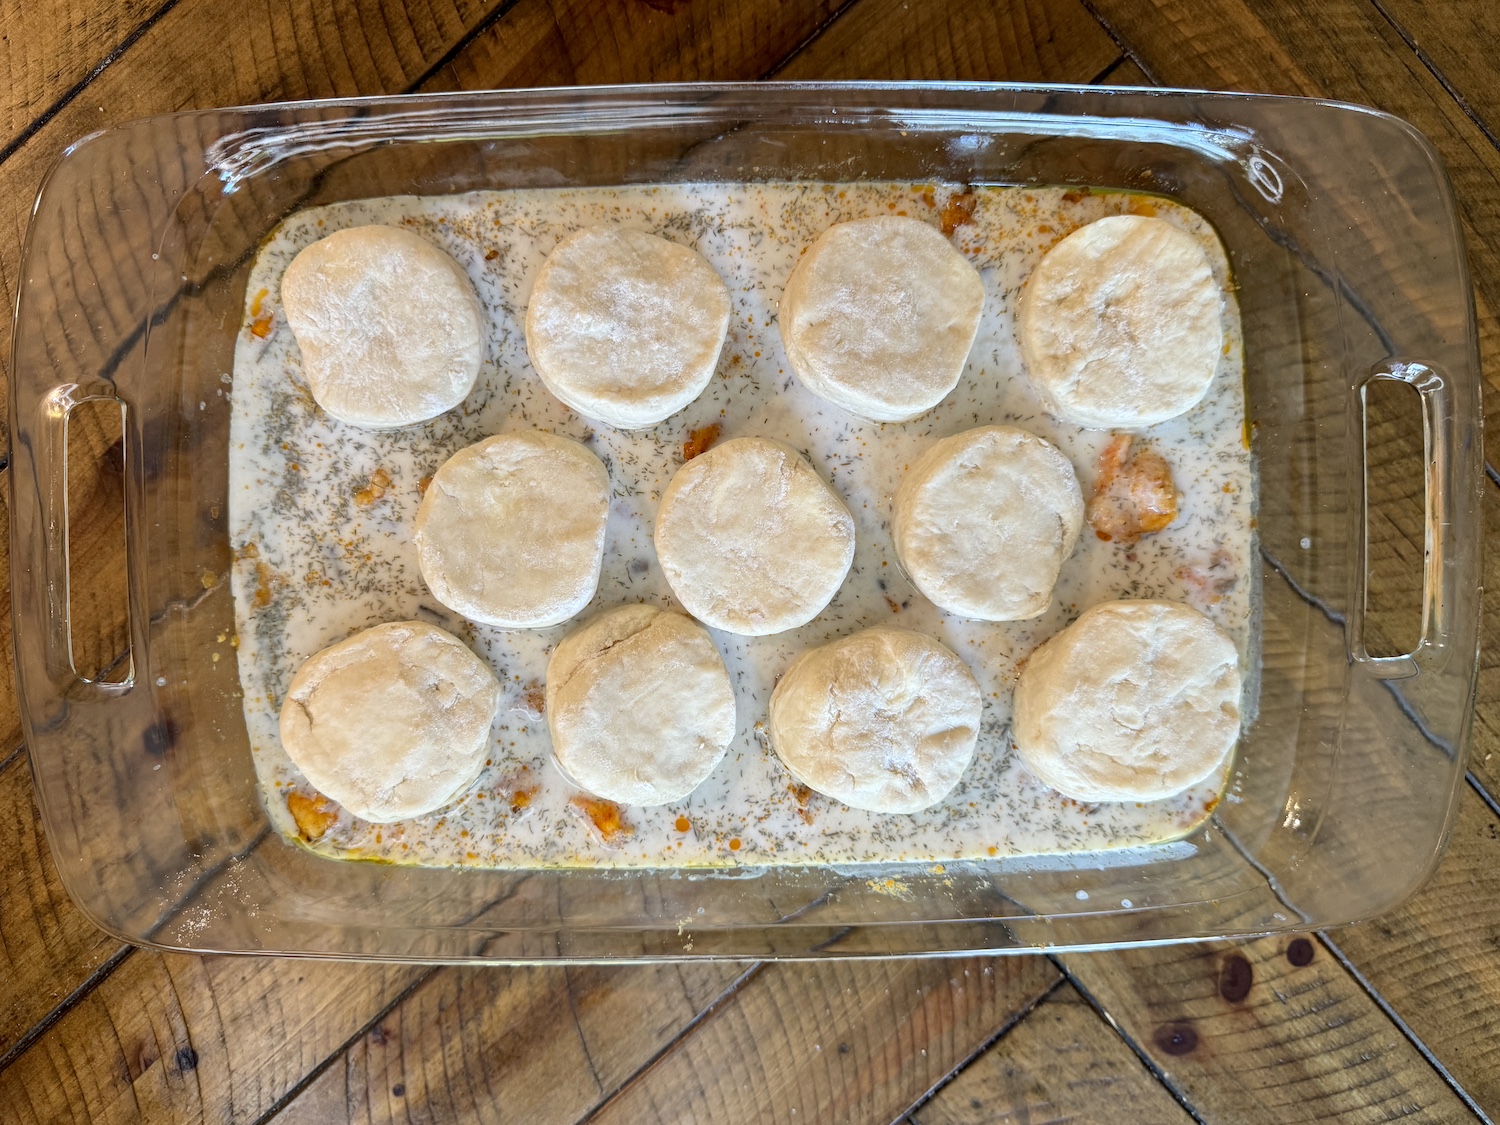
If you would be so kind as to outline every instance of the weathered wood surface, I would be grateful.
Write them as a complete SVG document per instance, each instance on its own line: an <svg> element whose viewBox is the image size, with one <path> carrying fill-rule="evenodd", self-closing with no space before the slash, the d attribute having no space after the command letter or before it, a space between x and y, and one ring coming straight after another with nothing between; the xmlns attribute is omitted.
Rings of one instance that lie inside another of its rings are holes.
<svg viewBox="0 0 1500 1125"><path fill-rule="evenodd" d="M64 897L35 817L13 691L0 695L0 1114L6 1120L298 1121L449 1120L891 1120L911 1109L911 1121L1188 1120L1224 1121L1468 1119L1471 1105L1499 1117L1500 819L1478 790L1464 792L1452 847L1429 886L1386 918L1310 939L1290 960L1288 939L1062 958L1074 986L1040 958L798 965L466 970L165 956L127 949L93 928ZM42 173L69 140L109 122L171 109L283 98L570 83L775 78L939 78L1239 87L1363 100L1414 120L1449 162L1470 239L1489 383L1500 388L1500 152L1500 75L1480 44L1497 29L1485 4L1424 5L1404 0L1295 0L1275 6L1231 0L1008 0L929 5L889 0L828 0L815 4L714 0L517 0L233 4L222 0L107 5L81 0L0 3L0 301L12 304L24 221ZM1488 645L1476 723L1474 777L1490 794L1500 782L1500 677ZM81 582L119 573L109 547L118 516L97 486L80 499ZM122 629L103 593L84 617L90 655L105 664ZM1392 519L1379 538L1394 566L1411 562L1410 519ZM1489 495L1491 538L1500 524L1500 488ZM9 323L0 328L0 363L9 363Z"/></svg>

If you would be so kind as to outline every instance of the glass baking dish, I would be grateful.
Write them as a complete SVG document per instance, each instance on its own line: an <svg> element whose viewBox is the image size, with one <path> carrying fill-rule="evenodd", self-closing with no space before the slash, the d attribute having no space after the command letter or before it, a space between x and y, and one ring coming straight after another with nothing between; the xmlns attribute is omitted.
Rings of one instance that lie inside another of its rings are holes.
<svg viewBox="0 0 1500 1125"><path fill-rule="evenodd" d="M592 88L354 100L204 111L146 119L97 133L70 147L43 185L27 239L11 365L11 533L16 657L23 721L46 831L65 886L91 920L122 939L159 948L432 961L532 961L861 956L1092 947L1254 934L1344 923L1384 911L1413 892L1440 857L1463 776L1476 681L1483 473L1479 366L1468 276L1452 196L1433 148L1405 122L1361 107L1265 96L1125 89L859 83ZM1231 259L1243 324L1251 440L1259 477L1260 707L1244 733L1226 798L1190 837L1155 847L1054 859L890 866L879 874L824 866L673 871L455 870L327 861L273 832L258 797L235 675L213 669L233 626L226 527L228 380L252 256L275 224L300 207L380 195L559 185L857 178L985 184L1076 185L1163 193L1197 210L1216 226ZM1421 640L1405 655L1367 653L1366 394L1382 379L1412 386L1425 446L1423 561L1406 575L1421 609ZM100 399L123 414L124 606L114 676L91 680L74 671L68 563L68 421L77 405Z"/></svg>

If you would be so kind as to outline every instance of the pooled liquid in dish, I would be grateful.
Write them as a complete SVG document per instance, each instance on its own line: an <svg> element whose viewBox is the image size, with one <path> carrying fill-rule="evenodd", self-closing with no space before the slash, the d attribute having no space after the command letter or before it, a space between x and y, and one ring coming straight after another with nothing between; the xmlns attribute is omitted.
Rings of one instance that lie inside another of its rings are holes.
<svg viewBox="0 0 1500 1125"><path fill-rule="evenodd" d="M955 860L1119 849L1180 837L1208 815L1224 790L1231 764L1191 789L1163 802L1090 805L1067 800L1032 777L1011 747L1007 728L1018 667L1032 650L1098 601L1153 597L1199 608L1234 639L1253 690L1256 663L1253 470L1247 445L1240 330L1225 254L1211 227L1192 211L1157 197L1051 188L977 188L881 183L768 183L505 191L441 197L394 197L329 205L292 215L264 245L252 269L233 375L229 519L236 556L233 579L245 715L265 803L278 829L329 856L436 865L658 867ZM1201 243L1225 296L1226 345L1207 397L1187 413L1143 432L1132 447L1165 458L1180 496L1175 520L1154 533L1107 540L1086 526L1045 614L1022 622L973 622L937 611L900 571L890 537L891 498L907 467L937 439L987 424L1012 425L1046 438L1074 463L1085 498L1092 497L1111 432L1082 430L1045 414L1023 371L1014 329L1019 287L1048 248L1084 223L1121 213L1156 214ZM582 795L553 765L544 709L547 658L560 639L598 611L632 601L677 608L651 544L658 501L683 459L730 437L770 437L802 451L853 513L858 541L852 569L833 601L809 624L765 638L713 632L734 683L738 731L723 762L686 799L653 808L620 807ZM466 640L493 668L505 692L488 761L475 787L440 813L395 824L367 825L319 798L279 744L276 717L293 673L311 654L372 624L401 619L428 620ZM332 231L373 222L407 227L453 255L472 277L488 318L486 358L475 389L460 407L423 425L389 432L364 431L333 421L313 404L279 301L280 278L297 251ZM932 410L901 425L864 422L808 393L790 372L776 326L777 299L802 250L834 222L896 213L938 224L980 272L986 292L980 331L957 389ZM568 232L605 221L631 225L695 247L728 284L733 304L728 338L710 386L684 410L650 429L627 433L580 418L546 391L527 360L523 326L530 285L547 254ZM473 625L435 601L420 578L410 532L424 488L450 454L491 434L537 427L583 442L608 466L612 491L603 572L596 598L573 622L536 631ZM766 741L767 704L777 678L802 651L880 623L932 635L970 664L985 697L978 750L958 786L938 805L910 816L857 811L805 789L780 764Z"/></svg>

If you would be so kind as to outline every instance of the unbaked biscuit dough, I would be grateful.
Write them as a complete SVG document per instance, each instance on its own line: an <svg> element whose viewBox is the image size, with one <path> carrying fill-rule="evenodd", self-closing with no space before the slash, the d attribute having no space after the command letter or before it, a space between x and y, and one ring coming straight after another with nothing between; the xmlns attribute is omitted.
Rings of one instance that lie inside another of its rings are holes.
<svg viewBox="0 0 1500 1125"><path fill-rule="evenodd" d="M981 692L969 667L955 654L929 636L890 626L876 626L801 654L785 671L770 698L771 746L788 770L802 783L849 806L879 813L914 813L942 801L957 784L972 759L977 741L982 708Z"/></svg>
<svg viewBox="0 0 1500 1125"><path fill-rule="evenodd" d="M728 671L708 632L685 616L650 605L625 605L600 613L559 643L546 666L545 710L557 765L574 784L597 796L631 806L654 806L683 799L704 781L720 761L736 731L735 701Z"/></svg>
<svg viewBox="0 0 1500 1125"><path fill-rule="evenodd" d="M584 416L624 430L640 429L663 421L695 400L710 381L727 333L731 302L727 287L711 265L693 249L646 232L605 224L586 228L563 239L550 254L536 277L526 313L525 330L529 358L545 386L562 402Z"/></svg>
<svg viewBox="0 0 1500 1125"><path fill-rule="evenodd" d="M1232 750L1240 734L1241 671L1234 643L1204 615L1185 605L1145 600L1106 602L1093 607L1031 655L1021 673L1014 699L1013 738L1025 765L1044 783L1073 799L1086 802L1153 801L1171 796L1212 775Z"/></svg>
<svg viewBox="0 0 1500 1125"><path fill-rule="evenodd" d="M1050 413L1087 428L1144 428L1190 411L1207 393L1225 345L1221 292L1204 249L1194 237L1161 218L1132 215L1104 217L1071 233L1045 254L1024 286L1018 314L1018 332L1029 377Z"/></svg>
<svg viewBox="0 0 1500 1125"><path fill-rule="evenodd" d="M985 291L978 271L934 228L913 218L881 216L838 223L824 232L806 251L786 283L779 307L780 333L796 376L813 394L871 421L906 422L936 405L957 386L979 326Z"/></svg>
<svg viewBox="0 0 1500 1125"><path fill-rule="evenodd" d="M479 777L491 745L491 727L499 708L500 688L491 670L453 635L424 622L408 621L377 625L320 651L302 665L292 679L280 712L280 739L287 754L317 790L367 822L388 823L431 813L459 797Z"/></svg>
<svg viewBox="0 0 1500 1125"><path fill-rule="evenodd" d="M595 595L601 571L609 506L610 477L598 457L576 441L539 431L518 431L490 437L457 452L436 471L415 517L413 536L422 577L437 600L473 621L505 628L538 628L559 624L579 613Z"/></svg>
<svg viewBox="0 0 1500 1125"><path fill-rule="evenodd" d="M984 426L937 441L911 465L894 497L892 531L898 560L919 590L941 609L976 620L1007 621L1036 617L1049 607L1062 564L1076 547L1084 516L1083 496L1072 465L1055 446L1031 433L1008 426Z"/></svg>
<svg viewBox="0 0 1500 1125"><path fill-rule="evenodd" d="M427 421L459 405L474 387L484 357L485 316L470 278L452 257L414 233L391 226L369 225L337 231L301 250L286 269L281 284L281 300L289 326L302 354L302 372L315 401L332 417L367 430L393 429Z"/></svg>
<svg viewBox="0 0 1500 1125"><path fill-rule="evenodd" d="M757 437L728 440L687 462L673 477L663 495L654 530L655 545L667 582L689 613L713 627L745 636L765 636L801 626L816 617L836 594L851 565L855 549L855 524L845 504L797 451L784 443Z"/></svg>

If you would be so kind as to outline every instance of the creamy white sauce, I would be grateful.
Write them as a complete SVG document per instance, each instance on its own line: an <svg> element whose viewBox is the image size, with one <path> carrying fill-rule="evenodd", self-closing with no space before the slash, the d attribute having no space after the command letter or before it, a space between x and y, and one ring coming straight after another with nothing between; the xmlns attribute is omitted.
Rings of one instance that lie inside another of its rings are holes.
<svg viewBox="0 0 1500 1125"><path fill-rule="evenodd" d="M450 629L490 662L506 691L490 761L475 788L444 811L396 825L371 826L342 813L313 846L323 854L425 864L494 866L694 866L959 860L1119 849L1179 837L1206 817L1223 789L1231 766L1173 800L1144 804L1080 805L1033 780L1010 747L1007 728L1018 662L1094 602L1121 597L1177 600L1203 610L1237 641L1248 675L1246 713L1254 709L1254 479L1246 440L1240 328L1224 251L1211 227L1192 211L1157 197L1050 189L978 188L971 220L954 229L954 242L982 272L987 294L982 326L960 386L935 409L906 424L865 423L807 393L789 371L775 325L778 295L801 250L832 222L900 212L934 223L963 217L951 186L813 183L680 185L387 198L330 205L292 215L262 249L252 269L231 388L230 513L239 666L245 714L265 803L279 830L296 837L286 794L312 790L280 746L276 717L292 673L312 653L376 622L419 617ZM985 423L1015 424L1053 441L1074 463L1087 497L1109 432L1083 431L1043 413L1024 375L1013 328L1018 289L1043 252L1066 233L1095 218L1134 210L1154 213L1195 235L1224 289L1228 344L1209 395L1196 409L1141 436L1171 464L1183 502L1174 525L1131 546L1100 541L1087 526L1046 614L1025 623L978 623L935 610L898 570L888 530L890 499L905 466L933 440ZM715 424L725 437L762 434L801 448L854 512L859 540L852 571L833 603L807 627L754 640L715 632L735 685L740 731L722 764L688 799L662 808L620 810L626 831L602 833L553 764L540 699L548 655L559 639L594 611L632 600L675 606L651 546L654 511L692 433ZM279 303L279 279L297 251L334 230L367 223L406 225L449 252L469 271L490 319L487 359L476 388L460 408L424 425L381 434L336 423L311 402ZM728 340L712 385L684 411L647 432L625 433L580 419L544 390L526 358L522 323L531 281L546 255L565 233L599 221L631 224L697 248L723 276L735 301ZM409 536L424 482L451 453L490 434L532 426L584 441L610 469L612 501L603 579L588 611L559 628L509 631L474 625L438 605L421 582ZM889 622L934 635L970 663L985 693L985 717L976 756L959 787L937 807L908 816L866 813L798 790L765 741L766 705L776 678L798 652L870 625Z"/></svg>

